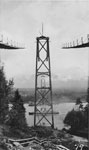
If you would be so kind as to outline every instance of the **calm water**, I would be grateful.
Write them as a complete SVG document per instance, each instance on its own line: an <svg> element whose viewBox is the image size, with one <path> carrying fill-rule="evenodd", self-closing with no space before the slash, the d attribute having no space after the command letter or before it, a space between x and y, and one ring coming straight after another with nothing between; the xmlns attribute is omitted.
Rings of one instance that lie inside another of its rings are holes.
<svg viewBox="0 0 89 150"><path fill-rule="evenodd" d="M63 121L67 113L72 110L75 105L75 103L61 103L53 106L54 110L54 111L58 111L59 113L59 114L54 115L54 127L60 129L61 129L66 126L64 125ZM28 104L23 105L25 106L26 111L26 115L27 123L29 126L33 126L34 124L34 115L29 115L29 112L33 112L34 111L34 107L30 106L32 107L28 106ZM73 137L76 141L80 141L87 142L89 141L85 138L80 137L76 136L73 136ZM50 121L51 118L49 114L48 118Z"/></svg>
<svg viewBox="0 0 89 150"><path fill-rule="evenodd" d="M75 104L73 103L61 103L53 106L54 110L54 111L58 111L59 113L60 114L55 114L54 117L54 127L60 129L61 129L65 126L63 122L64 119L66 114L67 114L68 111L72 110L72 108L73 108ZM29 115L29 112L33 112L34 111L34 107L30 106L32 107L28 106L28 104L25 104L26 114L26 116L27 122L29 126L33 126L34 122L34 115ZM49 121L51 118L51 117L49 114L47 118L48 118ZM41 107L40 105L39 107ZM46 125L46 122L45 123Z"/></svg>

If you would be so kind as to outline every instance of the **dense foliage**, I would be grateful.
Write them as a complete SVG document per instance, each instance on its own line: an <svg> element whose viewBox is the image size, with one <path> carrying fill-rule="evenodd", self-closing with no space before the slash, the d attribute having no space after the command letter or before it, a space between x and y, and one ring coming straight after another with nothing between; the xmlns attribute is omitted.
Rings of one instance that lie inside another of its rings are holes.
<svg viewBox="0 0 89 150"><path fill-rule="evenodd" d="M2 123L6 121L7 116L9 109L9 105L8 107L9 101L8 96L10 95L13 85L13 80L11 80L7 81L4 73L4 67L1 67L0 70L0 122Z"/></svg>
<svg viewBox="0 0 89 150"><path fill-rule="evenodd" d="M26 127L27 126L25 116L25 109L23 103L23 99L22 101L21 95L20 95L18 90L15 91L14 97L13 98L12 94L13 84L14 86L13 80L9 80L9 81L6 79L4 71L4 67L1 67L0 70L0 124L7 124L12 128L22 129ZM10 109L9 105L10 106L9 104L13 105L12 106Z"/></svg>
<svg viewBox="0 0 89 150"><path fill-rule="evenodd" d="M82 109L82 110L75 111L74 108L72 111L68 112L68 113L65 118L64 121L65 124L70 125L72 130L76 130L74 129L79 130L83 129L88 128L88 116L89 104L88 104L83 108Z"/></svg>
<svg viewBox="0 0 89 150"><path fill-rule="evenodd" d="M25 110L22 98L21 99L21 95L20 95L18 90L16 90L15 93L12 103L12 107L9 113L9 121L8 122L12 129L13 128L20 129L24 129L24 127L27 127L25 115Z"/></svg>

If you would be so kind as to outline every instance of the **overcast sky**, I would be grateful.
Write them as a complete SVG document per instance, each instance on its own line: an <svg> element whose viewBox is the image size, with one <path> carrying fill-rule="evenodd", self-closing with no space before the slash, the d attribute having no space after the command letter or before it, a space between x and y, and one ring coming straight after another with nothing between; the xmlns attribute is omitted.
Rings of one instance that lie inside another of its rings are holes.
<svg viewBox="0 0 89 150"><path fill-rule="evenodd" d="M4 50L0 50L0 53L2 61L5 65L5 69L6 75L9 78L13 77L15 82L15 86L18 87L34 87L33 80L34 82L35 67L36 43L36 37L40 35L42 23L44 24L44 34L45 36L49 36L50 40L51 65L52 77L53 80L62 80L86 78L88 74L88 48L83 49L79 49L63 50L62 48L62 44L66 42L72 42L73 40L80 39L82 35L85 39L86 39L89 32L89 1L81 0L83 1L77 0L53 0L55 1L47 0L10 0L0 0L0 35L3 34L5 38L9 37L8 38L16 41L22 43L24 43L26 48L24 50L10 51Z"/></svg>

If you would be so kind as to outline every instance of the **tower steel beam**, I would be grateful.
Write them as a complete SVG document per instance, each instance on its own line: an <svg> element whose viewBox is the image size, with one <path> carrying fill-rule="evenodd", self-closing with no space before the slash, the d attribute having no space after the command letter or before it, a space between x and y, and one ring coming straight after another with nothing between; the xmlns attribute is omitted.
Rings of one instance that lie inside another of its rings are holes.
<svg viewBox="0 0 89 150"><path fill-rule="evenodd" d="M54 123L53 110L52 93L51 75L51 68L50 61L49 44L49 37L46 37L42 35L42 36L36 38L36 65L35 82L35 97L34 114L34 126L38 126L43 125L44 121L43 123L44 120L47 124L44 125L51 126L53 129L54 127ZM49 121L48 114L50 114L51 118ZM41 84L42 80L44 81L43 85ZM42 107L45 107L43 111L42 108Z"/></svg>

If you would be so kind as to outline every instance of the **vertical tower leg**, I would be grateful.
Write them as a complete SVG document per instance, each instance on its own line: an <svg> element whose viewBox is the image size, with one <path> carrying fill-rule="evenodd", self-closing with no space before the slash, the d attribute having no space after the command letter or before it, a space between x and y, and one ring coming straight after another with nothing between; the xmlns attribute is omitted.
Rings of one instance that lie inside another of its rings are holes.
<svg viewBox="0 0 89 150"><path fill-rule="evenodd" d="M37 37L37 41L36 58L36 66L35 83L35 97L34 114L34 126L38 126L42 125L42 126L46 125L47 126L52 126L50 127L54 128L54 123L53 110L52 93L51 75L51 73L50 59L49 48L49 39L48 37L40 36L42 37Z"/></svg>

